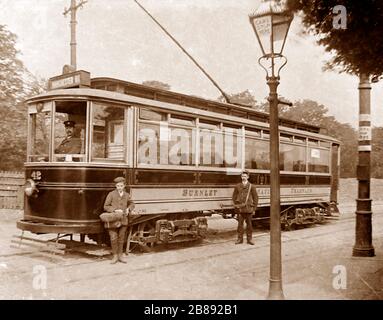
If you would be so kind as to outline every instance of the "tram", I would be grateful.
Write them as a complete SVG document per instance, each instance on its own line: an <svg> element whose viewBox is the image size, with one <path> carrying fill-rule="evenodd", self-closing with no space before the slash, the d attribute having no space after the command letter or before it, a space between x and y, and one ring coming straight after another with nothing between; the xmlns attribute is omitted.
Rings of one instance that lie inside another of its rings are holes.
<svg viewBox="0 0 383 320"><path fill-rule="evenodd" d="M234 208L231 199L234 185L240 181L240 172L246 168L250 173L250 181L257 187L259 204L254 220L269 216L270 198L269 116L251 108L209 100L110 78L91 78L90 73L81 70L64 74L50 79L48 91L28 100L28 132L24 216L17 224L18 229L38 234L78 234L102 242L106 233L99 218L107 193L114 188L113 179L123 175L127 182L127 189L135 202L137 215L131 222L131 240L144 246L203 238L207 231L207 216L217 212L225 217L234 217ZM339 170L340 142L322 133L319 127L280 118L280 171L281 193L281 223L288 229L291 225L318 222L336 210ZM81 142L81 149L72 154L57 154L57 147L65 136L64 121L75 121L75 135Z"/></svg>

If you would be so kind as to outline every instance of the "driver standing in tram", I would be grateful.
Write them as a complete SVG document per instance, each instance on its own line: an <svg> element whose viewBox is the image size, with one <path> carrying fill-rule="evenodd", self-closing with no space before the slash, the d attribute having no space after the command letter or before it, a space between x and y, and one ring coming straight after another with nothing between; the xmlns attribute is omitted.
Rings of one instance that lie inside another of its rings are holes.
<svg viewBox="0 0 383 320"><path fill-rule="evenodd" d="M119 262L126 263L123 257L123 248L125 240L125 237L128 225L128 217L135 207L130 195L125 189L126 185L126 181L122 176L114 179L116 189L107 195L104 205L104 210L107 211L99 216L104 223L104 227L109 231L112 252L113 256L111 263L112 264Z"/></svg>
<svg viewBox="0 0 383 320"><path fill-rule="evenodd" d="M65 138L55 150L56 155L57 154L77 154L81 153L81 139L79 138L74 137L75 128L75 124L77 124L73 121L65 121L64 124L66 133L66 137Z"/></svg>

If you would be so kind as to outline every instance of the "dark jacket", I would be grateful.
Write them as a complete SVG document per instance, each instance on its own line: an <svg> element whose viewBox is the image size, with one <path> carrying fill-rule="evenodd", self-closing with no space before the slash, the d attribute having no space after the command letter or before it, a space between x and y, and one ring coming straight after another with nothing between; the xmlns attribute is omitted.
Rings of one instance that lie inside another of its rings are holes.
<svg viewBox="0 0 383 320"><path fill-rule="evenodd" d="M113 212L118 209L123 210L124 214L125 213L127 208L131 210L133 210L135 206L133 200L132 202L131 197L128 192L124 191L122 197L120 196L118 191L114 190L109 193L106 198L104 205L104 210L107 212ZM128 225L128 217L127 215L123 215L122 219L119 221L115 223L105 223L105 228L117 227L120 225Z"/></svg>
<svg viewBox="0 0 383 320"><path fill-rule="evenodd" d="M241 209L241 213L254 213L257 207L258 203L258 195L256 189L256 187L249 182L244 187L243 183L241 183L237 184L234 189L232 198L234 205L245 205L245 202L247 206L243 209ZM251 185L251 189L247 203L246 203L246 198L250 187Z"/></svg>
<svg viewBox="0 0 383 320"><path fill-rule="evenodd" d="M61 143L55 150L55 153L60 154L80 154L81 152L81 140L80 138L70 137L66 137Z"/></svg>

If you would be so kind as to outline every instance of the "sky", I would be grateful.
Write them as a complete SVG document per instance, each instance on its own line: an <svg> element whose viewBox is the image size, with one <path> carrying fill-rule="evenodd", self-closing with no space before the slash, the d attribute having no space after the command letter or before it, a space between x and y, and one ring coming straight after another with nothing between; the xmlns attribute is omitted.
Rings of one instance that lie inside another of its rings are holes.
<svg viewBox="0 0 383 320"><path fill-rule="evenodd" d="M90 71L92 77L105 76L138 83L148 80L158 80L169 84L172 91L215 99L221 94L189 59L137 5L133 0L89 0L77 14L77 59L78 69ZM268 94L264 71L257 63L261 51L247 16L258 8L260 0L139 0L209 73L226 93L237 93L248 89L258 101L263 101ZM278 93L290 101L310 99L326 106L338 121L348 123L357 128L358 124L359 102L358 87L359 79L355 76L322 70L328 55L323 48L317 45L313 36L302 36L303 25L296 17L289 32L284 52L289 62L282 70ZM63 65L70 63L70 16L64 17L63 10L71 5L69 0L0 0L0 24L6 24L9 30L18 36L17 46L21 53L20 58L31 72L39 77L48 78L61 74ZM383 81L372 85L371 99L372 126L383 126Z"/></svg>

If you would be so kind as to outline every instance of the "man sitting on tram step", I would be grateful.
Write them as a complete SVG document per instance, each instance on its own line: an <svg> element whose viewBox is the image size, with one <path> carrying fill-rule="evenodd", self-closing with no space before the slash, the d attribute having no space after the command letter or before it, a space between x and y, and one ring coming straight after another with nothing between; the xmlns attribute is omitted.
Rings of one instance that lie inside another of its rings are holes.
<svg viewBox="0 0 383 320"><path fill-rule="evenodd" d="M129 193L125 191L126 183L125 185L126 180L122 177L118 177L114 179L116 189L107 195L104 205L104 210L107 211L99 216L104 223L105 228L108 229L109 233L113 257L111 263L114 264L118 262L127 263L123 256L123 248L127 229L129 221L128 219L129 215L133 210L135 206Z"/></svg>
<svg viewBox="0 0 383 320"><path fill-rule="evenodd" d="M64 124L66 133L66 137L65 138L61 143L55 150L56 155L57 154L77 154L81 153L81 139L79 138L74 137L75 127L76 123L73 121L65 121Z"/></svg>
<svg viewBox="0 0 383 320"><path fill-rule="evenodd" d="M235 212L237 213L238 223L237 234L238 232L238 238L235 244L239 244L243 243L243 236L244 230L243 228L244 220L246 220L246 225L247 243L251 245L255 245L252 241L252 220L251 218L257 207L258 203L258 195L255 186L248 181L250 173L246 170L241 173L242 182L236 185L233 192L232 198L235 208Z"/></svg>

